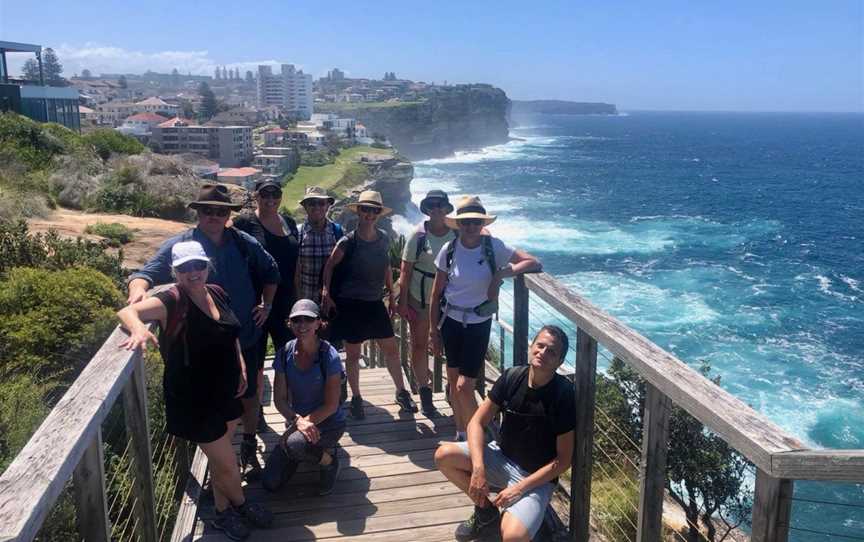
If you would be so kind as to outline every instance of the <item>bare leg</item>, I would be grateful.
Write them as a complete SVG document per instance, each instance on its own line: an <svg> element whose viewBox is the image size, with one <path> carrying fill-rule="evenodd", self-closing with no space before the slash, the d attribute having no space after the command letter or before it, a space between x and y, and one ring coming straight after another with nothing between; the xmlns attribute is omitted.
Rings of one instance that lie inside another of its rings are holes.
<svg viewBox="0 0 864 542"><path fill-rule="evenodd" d="M429 370L428 342L429 338L429 321L428 316L422 316L420 311L410 324L411 336L411 361L416 383L418 388L429 387L430 383Z"/></svg>
<svg viewBox="0 0 864 542"><path fill-rule="evenodd" d="M254 434L257 426L260 407L260 400L256 394L252 397L244 398L240 398L243 405L243 413L241 418L243 423L243 431L247 434Z"/></svg>
<svg viewBox="0 0 864 542"><path fill-rule="evenodd" d="M232 439L239 420L234 420L227 423L228 429L222 437L214 442L199 444L203 452L207 456L213 490L216 509L221 512L230 505L241 506L245 501L241 485L241 478L237 463L237 458L232 446Z"/></svg>
<svg viewBox="0 0 864 542"><path fill-rule="evenodd" d="M346 355L346 370L348 382L353 396L360 397L359 380L359 362L362 344L363 343L348 343L344 343Z"/></svg>
<svg viewBox="0 0 864 542"><path fill-rule="evenodd" d="M505 512L502 517L501 526L502 542L530 542L530 536L526 528L521 521L509 512Z"/></svg>
<svg viewBox="0 0 864 542"><path fill-rule="evenodd" d="M465 427L471 419L478 408L475 392L475 387L476 379L459 375L456 384L456 401L459 405L461 419Z"/></svg>
<svg viewBox="0 0 864 542"><path fill-rule="evenodd" d="M453 415L457 431L463 432L466 431L467 423L468 420L463 417L462 410L458 396L458 391L457 386L459 377L458 368L447 367L447 384L450 390L450 398Z"/></svg>
<svg viewBox="0 0 864 542"><path fill-rule="evenodd" d="M435 463L441 473L462 491L467 495L471 477L472 467L470 457L466 456L462 450L457 444L451 443L443 443L437 449L434 457ZM482 506L488 506L491 504L487 498Z"/></svg>
<svg viewBox="0 0 864 542"><path fill-rule="evenodd" d="M398 347L394 336L389 338L377 340L379 346L382 350L385 358L388 370L393 381L397 391L405 390L402 373L401 363L399 357Z"/></svg>

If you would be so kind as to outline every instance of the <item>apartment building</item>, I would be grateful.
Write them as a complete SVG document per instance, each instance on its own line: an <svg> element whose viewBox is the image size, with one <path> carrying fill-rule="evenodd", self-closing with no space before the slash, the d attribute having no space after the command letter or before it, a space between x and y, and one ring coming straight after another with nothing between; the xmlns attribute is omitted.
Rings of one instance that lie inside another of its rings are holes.
<svg viewBox="0 0 864 542"><path fill-rule="evenodd" d="M271 66L265 65L258 65L257 91L258 107L263 108L277 106L283 109L287 114L299 119L309 119L313 112L313 82L311 74L304 74L302 70L296 70L292 64L281 64L280 73L274 74Z"/></svg>
<svg viewBox="0 0 864 542"><path fill-rule="evenodd" d="M201 126L173 119L153 128L150 143L154 150L165 154L192 153L200 155L218 162L219 166L233 168L247 165L253 157L252 134L252 128L248 126Z"/></svg>

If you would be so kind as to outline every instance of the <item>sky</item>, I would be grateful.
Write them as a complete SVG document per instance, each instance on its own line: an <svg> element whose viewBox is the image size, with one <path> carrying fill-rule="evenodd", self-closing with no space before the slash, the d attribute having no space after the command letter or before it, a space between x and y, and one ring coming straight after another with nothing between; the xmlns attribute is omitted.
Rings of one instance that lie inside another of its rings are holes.
<svg viewBox="0 0 864 542"><path fill-rule="evenodd" d="M93 73L140 73L148 70L212 75L215 65L253 69L259 63L292 63L319 78L336 66L350 77L383 77L384 71L395 71L400 78L439 83L485 82L503 88L511 99L554 99L613 102L622 110L841 111L864 112L864 0L778 0L706 2L656 0L651 2L552 0L527 1L439 0L432 2L255 0L103 2L0 0L0 40L33 43L56 49L68 77L86 68ZM9 55L10 72L15 73L28 56Z"/></svg>

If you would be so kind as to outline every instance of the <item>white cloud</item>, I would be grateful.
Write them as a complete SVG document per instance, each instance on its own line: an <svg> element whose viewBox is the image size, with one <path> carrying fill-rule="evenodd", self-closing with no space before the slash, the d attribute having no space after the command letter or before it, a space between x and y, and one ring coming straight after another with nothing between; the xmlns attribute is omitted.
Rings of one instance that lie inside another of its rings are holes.
<svg viewBox="0 0 864 542"><path fill-rule="evenodd" d="M68 77L80 73L84 69L88 69L95 75L103 73L143 73L149 70L162 73L169 73L175 68L183 74L190 73L197 75L213 75L216 66L223 66L230 69L239 68L244 76L246 70L256 71L258 64L278 65L282 62L275 60L265 60L224 63L215 61L207 50L193 51L169 51L147 52L128 50L123 48L93 43L87 43L82 46L63 44L54 48L64 68L64 75ZM34 56L27 54L8 54L9 73L14 74L20 73L24 63ZM295 65L302 70L302 65Z"/></svg>

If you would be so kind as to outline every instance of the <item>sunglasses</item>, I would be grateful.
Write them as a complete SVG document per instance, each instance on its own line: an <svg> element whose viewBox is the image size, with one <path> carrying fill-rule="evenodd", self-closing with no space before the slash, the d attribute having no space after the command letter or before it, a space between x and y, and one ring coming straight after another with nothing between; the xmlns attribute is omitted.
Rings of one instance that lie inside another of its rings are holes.
<svg viewBox="0 0 864 542"><path fill-rule="evenodd" d="M382 209L378 207L362 205L361 205L357 207L360 212L369 213L377 215L381 213Z"/></svg>
<svg viewBox="0 0 864 542"><path fill-rule="evenodd" d="M430 208L428 209L433 209L446 207L446 206L443 200L431 200L426 203L425 207Z"/></svg>
<svg viewBox="0 0 864 542"><path fill-rule="evenodd" d="M307 323L311 323L317 320L317 318L309 316L298 316L289 318L290 323L292 324Z"/></svg>
<svg viewBox="0 0 864 542"><path fill-rule="evenodd" d="M200 260L190 260L180 265L175 267L175 271L183 273L187 273L195 271L199 272L205 270L208 266L208 262Z"/></svg>
<svg viewBox="0 0 864 542"><path fill-rule="evenodd" d="M267 199L280 199L282 196L282 191L270 190L266 191L259 192L259 197Z"/></svg>
<svg viewBox="0 0 864 542"><path fill-rule="evenodd" d="M198 207L197 211L201 214L207 216L226 217L230 215L230 209L224 207L206 206L201 206L203 207Z"/></svg>
<svg viewBox="0 0 864 542"><path fill-rule="evenodd" d="M468 218L464 219L457 219L460 226L464 225L465 226L479 226L483 224L483 220L476 218Z"/></svg>
<svg viewBox="0 0 864 542"><path fill-rule="evenodd" d="M326 200L316 199L312 199L303 203L303 207L323 207L330 203Z"/></svg>

